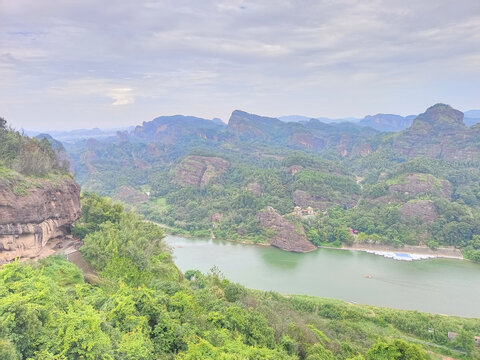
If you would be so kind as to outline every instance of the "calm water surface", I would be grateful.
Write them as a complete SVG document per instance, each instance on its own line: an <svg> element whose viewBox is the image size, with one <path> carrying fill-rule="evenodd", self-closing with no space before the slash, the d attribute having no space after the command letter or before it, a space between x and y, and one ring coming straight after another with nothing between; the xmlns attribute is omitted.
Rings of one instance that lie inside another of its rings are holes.
<svg viewBox="0 0 480 360"><path fill-rule="evenodd" d="M480 318L480 265L465 261L445 259L434 259L410 262L398 261L366 253L331 249L319 249L314 252L304 254L288 253L272 247L239 244L218 240L194 239L168 235L166 239L173 249L175 262L182 271L196 269L207 273L215 264L228 279L254 289L271 290L285 294L303 294L338 299L365 304L445 314ZM369 280L365 275L373 276Z"/></svg>

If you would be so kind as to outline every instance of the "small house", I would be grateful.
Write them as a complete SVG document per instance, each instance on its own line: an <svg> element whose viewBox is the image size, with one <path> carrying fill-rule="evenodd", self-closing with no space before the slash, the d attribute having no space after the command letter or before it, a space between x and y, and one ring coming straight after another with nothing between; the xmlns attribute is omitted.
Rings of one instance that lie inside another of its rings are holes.
<svg viewBox="0 0 480 360"><path fill-rule="evenodd" d="M475 336L474 338L476 346L479 347L480 347L480 336Z"/></svg>

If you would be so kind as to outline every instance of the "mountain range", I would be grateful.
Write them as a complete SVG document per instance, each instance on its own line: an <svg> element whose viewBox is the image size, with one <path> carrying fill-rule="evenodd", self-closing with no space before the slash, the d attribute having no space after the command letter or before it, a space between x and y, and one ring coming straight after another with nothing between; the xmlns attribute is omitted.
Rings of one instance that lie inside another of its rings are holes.
<svg viewBox="0 0 480 360"><path fill-rule="evenodd" d="M356 229L363 239L389 244L453 245L464 249L470 258L476 258L473 236L480 233L480 125L467 126L464 122L464 114L448 105L436 104L414 118L409 127L398 132L386 132L349 122L328 124L316 119L298 122L284 122L277 118L252 114L239 110L234 110L227 124L191 116L162 116L109 138L85 139L64 145L74 165L76 179L85 191L94 191L125 202L151 220L166 224L177 231L199 236L214 236L227 239L267 243L289 251L309 251L308 241L315 245L337 246L353 241L346 229ZM295 207L314 213L313 219L292 216ZM383 118L391 124L411 120L386 114ZM375 116L366 119L376 124L379 117Z"/></svg>
<svg viewBox="0 0 480 360"><path fill-rule="evenodd" d="M384 114L380 113L375 115L368 115L361 119L352 117L340 118L333 119L324 117L320 117L314 118L326 123L343 123L348 122L370 127L381 132L394 132L403 130L409 127L417 115L412 115L404 116L393 114ZM469 110L464 113L464 121L465 125L470 126L474 125L480 122L480 110ZM312 118L300 115L290 115L288 116L280 116L279 119L285 122L309 122Z"/></svg>

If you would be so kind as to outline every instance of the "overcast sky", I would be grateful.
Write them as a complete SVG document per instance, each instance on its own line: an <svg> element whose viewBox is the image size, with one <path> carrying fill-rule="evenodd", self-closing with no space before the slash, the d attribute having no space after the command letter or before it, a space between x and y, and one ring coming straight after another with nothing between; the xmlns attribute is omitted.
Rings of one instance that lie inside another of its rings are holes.
<svg viewBox="0 0 480 360"><path fill-rule="evenodd" d="M315 117L360 117L381 112L405 115L419 113L436 102L445 102L463 111L480 107L480 0L264 0L247 1L179 0L0 0L0 114L17 128L54 129L102 127L107 128L137 124L161 115L184 114L209 118L219 117L226 121L234 108L269 116L297 114Z"/></svg>

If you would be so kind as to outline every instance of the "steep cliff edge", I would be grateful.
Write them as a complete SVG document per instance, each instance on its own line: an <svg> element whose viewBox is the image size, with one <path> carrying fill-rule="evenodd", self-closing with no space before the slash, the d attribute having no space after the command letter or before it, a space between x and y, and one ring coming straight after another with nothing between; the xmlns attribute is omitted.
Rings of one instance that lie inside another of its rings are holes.
<svg viewBox="0 0 480 360"><path fill-rule="evenodd" d="M0 181L0 264L8 262L16 258L35 258L45 246L49 240L69 234L71 225L80 217L80 187L76 182L65 176L60 176L54 181L36 179L33 185L21 194L6 182Z"/></svg>

